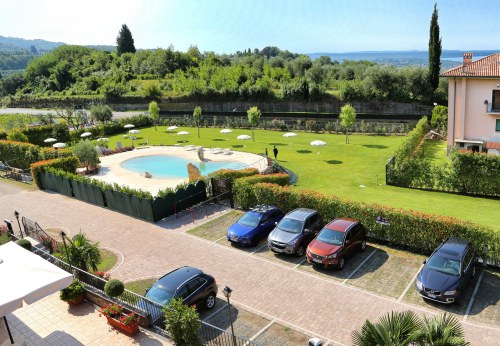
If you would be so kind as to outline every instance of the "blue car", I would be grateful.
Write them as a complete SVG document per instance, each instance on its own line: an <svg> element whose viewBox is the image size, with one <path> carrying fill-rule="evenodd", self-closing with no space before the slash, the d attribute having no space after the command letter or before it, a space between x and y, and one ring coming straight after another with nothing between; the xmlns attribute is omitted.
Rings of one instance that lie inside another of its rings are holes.
<svg viewBox="0 0 500 346"><path fill-rule="evenodd" d="M475 266L476 258L472 248L470 242L457 238L450 237L445 240L433 253L427 261L424 261L424 266L417 276L416 281L416 290L423 298L442 303L449 304L454 302L460 297L475 274Z"/></svg>
<svg viewBox="0 0 500 346"><path fill-rule="evenodd" d="M227 232L227 240L233 243L244 246L256 246L260 239L266 238L277 222L278 222L284 217L284 213L279 209L277 207L264 205L259 205L246 213L233 224L229 228Z"/></svg>

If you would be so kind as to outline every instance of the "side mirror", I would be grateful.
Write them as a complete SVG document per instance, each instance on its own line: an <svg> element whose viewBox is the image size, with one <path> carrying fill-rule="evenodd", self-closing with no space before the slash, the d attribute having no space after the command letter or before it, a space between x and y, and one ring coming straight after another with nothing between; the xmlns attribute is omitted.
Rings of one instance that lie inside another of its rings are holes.
<svg viewBox="0 0 500 346"><path fill-rule="evenodd" d="M346 240L345 242L347 245L351 243L351 241L350 240Z"/></svg>

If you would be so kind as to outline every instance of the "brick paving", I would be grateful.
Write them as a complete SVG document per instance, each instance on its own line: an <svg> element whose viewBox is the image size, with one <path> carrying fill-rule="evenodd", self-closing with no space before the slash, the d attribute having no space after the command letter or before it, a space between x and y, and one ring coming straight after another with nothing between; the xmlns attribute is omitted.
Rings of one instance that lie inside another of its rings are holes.
<svg viewBox="0 0 500 346"><path fill-rule="evenodd" d="M180 266L187 265L196 266L215 276L220 289L228 284L234 291L231 300L291 325L321 336L339 344L350 344L352 331L359 328L366 319L374 321L389 311L413 310L420 314L431 315L435 312L366 291L362 289L341 284L310 273L232 248L190 235L184 232L204 221L198 219L192 225L190 213L180 218L172 217L156 224L152 224L50 192L36 191L23 191L0 182L0 218L11 218L14 208L23 215L38 222L42 228L61 227L69 229L73 235L81 229L92 239L100 242L101 246L111 249L123 255L123 262L112 270L112 276L127 281L161 275ZM463 322L467 340L476 345L495 345L500 338L500 327ZM204 213L198 213L199 218L203 217ZM217 211L213 217L221 215Z"/></svg>

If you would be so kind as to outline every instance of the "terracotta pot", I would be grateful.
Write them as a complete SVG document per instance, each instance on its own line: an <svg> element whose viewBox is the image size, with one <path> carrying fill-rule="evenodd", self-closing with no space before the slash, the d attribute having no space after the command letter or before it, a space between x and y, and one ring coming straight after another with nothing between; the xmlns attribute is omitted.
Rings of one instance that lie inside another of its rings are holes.
<svg viewBox="0 0 500 346"><path fill-rule="evenodd" d="M126 325L121 322L118 320L112 317L105 315L109 324L119 329L132 336L139 331L139 323L137 323Z"/></svg>
<svg viewBox="0 0 500 346"><path fill-rule="evenodd" d="M73 305L79 305L83 303L84 301L84 294L82 294L78 296L67 301L69 303Z"/></svg>

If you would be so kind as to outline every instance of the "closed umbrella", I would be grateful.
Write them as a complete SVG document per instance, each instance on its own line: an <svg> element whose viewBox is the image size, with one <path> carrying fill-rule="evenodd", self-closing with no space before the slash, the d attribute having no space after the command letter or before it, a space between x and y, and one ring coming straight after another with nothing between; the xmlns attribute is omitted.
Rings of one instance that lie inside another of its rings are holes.
<svg viewBox="0 0 500 346"><path fill-rule="evenodd" d="M175 126L170 126L166 129L169 131L172 131L178 129L178 127L174 125Z"/></svg>
<svg viewBox="0 0 500 346"><path fill-rule="evenodd" d="M318 146L322 146L326 145L326 142L320 140L316 140L311 142L310 141L310 145L320 147ZM320 153L319 148L317 154L320 155ZM319 161L319 157L318 155L318 159Z"/></svg>
<svg viewBox="0 0 500 346"><path fill-rule="evenodd" d="M220 133L225 134L231 133L234 131L230 129L224 129L220 131Z"/></svg>
<svg viewBox="0 0 500 346"><path fill-rule="evenodd" d="M83 138L91 136L93 134L89 132L85 132L83 133L79 136Z"/></svg>
<svg viewBox="0 0 500 346"><path fill-rule="evenodd" d="M57 139L53 138L48 138L44 140L44 143L50 143L57 142Z"/></svg>
<svg viewBox="0 0 500 346"><path fill-rule="evenodd" d="M179 135L187 135L190 133L187 131L181 131L176 133Z"/></svg>
<svg viewBox="0 0 500 346"><path fill-rule="evenodd" d="M127 124L123 126L125 127L123 128L128 129L133 128L136 126L132 124Z"/></svg>

